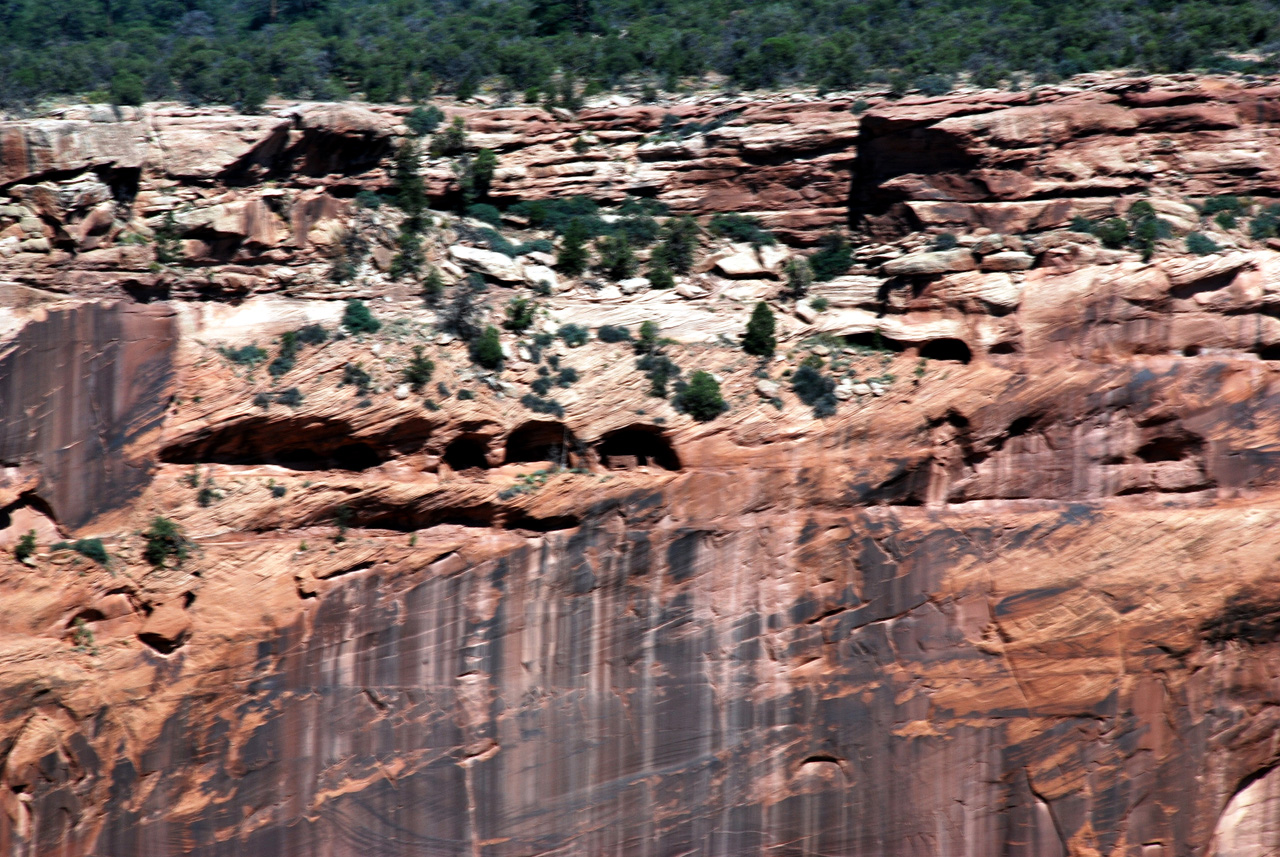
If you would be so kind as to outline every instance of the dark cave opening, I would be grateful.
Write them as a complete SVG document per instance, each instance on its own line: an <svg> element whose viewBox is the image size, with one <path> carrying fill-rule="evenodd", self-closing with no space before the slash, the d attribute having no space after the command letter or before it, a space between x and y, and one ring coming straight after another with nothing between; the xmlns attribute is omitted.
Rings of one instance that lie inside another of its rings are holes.
<svg viewBox="0 0 1280 857"><path fill-rule="evenodd" d="M474 469L485 469L489 468L488 455L488 440L475 435L461 435L449 443L443 454L443 461L453 472L461 472Z"/></svg>
<svg viewBox="0 0 1280 857"><path fill-rule="evenodd" d="M677 471L681 469L680 459L670 441L662 430L653 426L636 424L605 433L596 447L602 465L609 470L624 470L642 466L655 465L669 471Z"/></svg>
<svg viewBox="0 0 1280 857"><path fill-rule="evenodd" d="M504 463L549 462L562 467L576 467L578 442L573 433L562 423L555 421L530 421L519 426L509 436L506 443Z"/></svg>
<svg viewBox="0 0 1280 857"><path fill-rule="evenodd" d="M966 343L959 339L953 338L942 338L928 341L920 349L920 357L925 359L956 362L967 364L971 362L972 352Z"/></svg>

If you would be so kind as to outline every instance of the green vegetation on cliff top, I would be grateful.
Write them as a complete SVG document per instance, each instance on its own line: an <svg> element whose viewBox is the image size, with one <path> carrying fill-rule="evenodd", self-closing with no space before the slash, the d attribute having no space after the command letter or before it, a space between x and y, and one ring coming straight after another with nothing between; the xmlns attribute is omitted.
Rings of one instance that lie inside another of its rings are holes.
<svg viewBox="0 0 1280 857"><path fill-rule="evenodd" d="M717 71L745 89L804 83L840 90L875 81L932 91L949 87L951 75L967 71L989 86L1016 69L1048 80L1092 69L1125 67L1167 72L1197 68L1250 70L1252 65L1226 58L1226 52L1273 53L1280 45L1280 3L1261 0L1222 2L1167 0L725 0L184 0L7 0L0 4L0 106L20 107L50 96L89 95L123 104L167 98L227 103L254 110L268 94L333 100L358 92L370 101L423 100L440 90L466 96L483 80L499 79L515 101L541 97L572 105L587 91L607 90L633 74L645 73L658 89L674 91L683 79Z"/></svg>

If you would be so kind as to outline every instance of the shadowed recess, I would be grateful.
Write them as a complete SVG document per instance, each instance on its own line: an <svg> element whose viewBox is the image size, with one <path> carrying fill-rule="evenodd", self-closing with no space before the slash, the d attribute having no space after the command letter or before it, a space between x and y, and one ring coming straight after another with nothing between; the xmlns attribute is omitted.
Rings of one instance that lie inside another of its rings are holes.
<svg viewBox="0 0 1280 857"><path fill-rule="evenodd" d="M562 423L555 421L529 421L516 428L509 436L506 445L504 463L538 462L545 461L564 467L576 466L578 442L572 431Z"/></svg>
<svg viewBox="0 0 1280 857"><path fill-rule="evenodd" d="M659 427L643 424L634 424L606 433L600 440L596 448L602 465L609 470L624 470L636 467L654 465L670 471L681 470L680 459L666 434Z"/></svg>

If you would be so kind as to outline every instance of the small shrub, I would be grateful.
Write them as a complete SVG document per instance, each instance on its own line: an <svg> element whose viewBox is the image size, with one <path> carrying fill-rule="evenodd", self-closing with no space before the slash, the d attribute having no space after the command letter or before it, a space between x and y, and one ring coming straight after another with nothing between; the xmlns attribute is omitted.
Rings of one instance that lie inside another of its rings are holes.
<svg viewBox="0 0 1280 857"><path fill-rule="evenodd" d="M218 350L224 357L234 364L246 366L253 368L268 358L268 352L254 344L236 348L223 347Z"/></svg>
<svg viewBox="0 0 1280 857"><path fill-rule="evenodd" d="M662 264L651 265L648 273L648 277L651 287L655 289L670 289L675 287L674 276L670 268Z"/></svg>
<svg viewBox="0 0 1280 857"><path fill-rule="evenodd" d="M664 399L668 394L668 385L680 377L681 371L677 365L667 355L655 352L641 357L637 360L637 368L645 372L646 376L650 382L649 395Z"/></svg>
<svg viewBox="0 0 1280 857"><path fill-rule="evenodd" d="M870 103L863 99L857 99L850 107L851 112L856 115L860 115L870 108Z"/></svg>
<svg viewBox="0 0 1280 857"><path fill-rule="evenodd" d="M829 300L825 297L820 296L814 298L809 301L811 307L818 312L823 312L829 307Z"/></svg>
<svg viewBox="0 0 1280 857"><path fill-rule="evenodd" d="M597 266L601 273L615 281L626 279L634 275L637 267L637 263L629 242L625 236L607 236L600 239L596 246L599 257Z"/></svg>
<svg viewBox="0 0 1280 857"><path fill-rule="evenodd" d="M1238 224L1235 214L1230 211L1219 211L1214 218L1214 222L1223 230L1230 230L1236 228Z"/></svg>
<svg viewBox="0 0 1280 857"><path fill-rule="evenodd" d="M354 201L358 208L369 210L375 210L381 207L382 199L377 193L367 190L362 190L356 194Z"/></svg>
<svg viewBox="0 0 1280 857"><path fill-rule="evenodd" d="M461 154L466 148L466 133L464 121L461 116L455 116L447 130L434 135L430 147L430 154L434 156L447 156Z"/></svg>
<svg viewBox="0 0 1280 857"><path fill-rule="evenodd" d="M287 494L287 487L283 485L272 485L270 487L270 491L274 499L281 499Z"/></svg>
<svg viewBox="0 0 1280 857"><path fill-rule="evenodd" d="M274 359L268 366L268 370L272 377L279 377L286 374L294 368L296 360L293 354L281 354Z"/></svg>
<svg viewBox="0 0 1280 857"><path fill-rule="evenodd" d="M19 538L13 552L14 558L20 562L24 562L34 554L37 544L36 531L33 528Z"/></svg>
<svg viewBox="0 0 1280 857"><path fill-rule="evenodd" d="M809 257L808 261L816 280L827 281L844 274L852 264L852 250L844 236L838 232L830 232L820 240L820 249Z"/></svg>
<svg viewBox="0 0 1280 857"><path fill-rule="evenodd" d="M415 135L422 136L434 133L445 118L443 112L437 107L432 105L427 107L415 107L408 115L405 120L405 124Z"/></svg>
<svg viewBox="0 0 1280 857"><path fill-rule="evenodd" d="M808 291L814 280L814 273L807 259L801 258L794 258L789 260L785 268L787 283L786 291L787 295L795 299L803 297Z"/></svg>
<svg viewBox="0 0 1280 857"><path fill-rule="evenodd" d="M657 200L643 197L627 196L618 208L618 213L625 215L646 215L652 217L669 215L669 210L668 206Z"/></svg>
<svg viewBox="0 0 1280 857"><path fill-rule="evenodd" d="M743 349L747 354L763 357L771 357L776 349L775 328L775 317L766 302L760 301L756 305L748 322L743 340Z"/></svg>
<svg viewBox="0 0 1280 857"><path fill-rule="evenodd" d="M792 390L804 404L812 407L815 417L821 418L835 414L837 403L834 395L835 383L831 377L822 374L817 368L805 363L800 366L792 377Z"/></svg>
<svg viewBox="0 0 1280 857"><path fill-rule="evenodd" d="M537 305L531 300L523 297L517 297L509 302L506 309L506 318L503 324L505 328L517 333L521 333L532 326Z"/></svg>
<svg viewBox="0 0 1280 857"><path fill-rule="evenodd" d="M260 392L255 394L252 400L253 405L262 409L265 410L269 409L272 402L272 396L266 392Z"/></svg>
<svg viewBox="0 0 1280 857"><path fill-rule="evenodd" d="M575 219L568 227L563 236L557 258L556 266L559 271L570 277L580 276L586 270L589 260L589 254L586 244L590 237L590 233L582 222Z"/></svg>
<svg viewBox="0 0 1280 857"><path fill-rule="evenodd" d="M73 543L62 541L57 542L50 546L52 551L65 550L72 550L92 560L105 567L109 565L109 556L101 540L96 538L80 539Z"/></svg>
<svg viewBox="0 0 1280 857"><path fill-rule="evenodd" d="M1124 246L1129 237L1129 227L1127 221L1117 217L1107 220L1095 226L1094 233L1106 248L1118 249Z"/></svg>
<svg viewBox="0 0 1280 857"><path fill-rule="evenodd" d="M579 380L579 374L576 369L569 367L565 367L560 370L556 379L557 386L567 388Z"/></svg>
<svg viewBox="0 0 1280 857"><path fill-rule="evenodd" d="M930 244L930 249L937 251L945 251L955 249L958 245L958 240L957 236L949 232L943 232L936 236Z"/></svg>
<svg viewBox="0 0 1280 857"><path fill-rule="evenodd" d="M527 394L521 398L521 405L536 413L551 415L562 418L565 413L563 407L557 402L553 400L541 398L532 394Z"/></svg>
<svg viewBox="0 0 1280 857"><path fill-rule="evenodd" d="M1187 251L1196 255L1209 255L1218 252L1221 248L1209 237L1201 233L1193 232L1186 236L1185 243Z"/></svg>
<svg viewBox="0 0 1280 857"><path fill-rule="evenodd" d="M467 208L466 213L468 217L488 223L496 227L501 227L501 212L493 205L486 203L476 203Z"/></svg>
<svg viewBox="0 0 1280 857"><path fill-rule="evenodd" d="M776 244L776 238L762 227L758 218L735 213L712 215L708 228L712 233L738 243L748 243L755 247Z"/></svg>
<svg viewBox="0 0 1280 857"><path fill-rule="evenodd" d="M334 523L336 530L333 540L336 544L346 541L346 535L354 517L352 510L345 503L335 508Z"/></svg>
<svg viewBox="0 0 1280 857"><path fill-rule="evenodd" d="M656 323L650 320L646 320L640 325L638 337L633 347L637 354L650 354L656 352L659 346L659 329Z"/></svg>
<svg viewBox="0 0 1280 857"><path fill-rule="evenodd" d="M1223 212L1234 214L1244 213L1246 206L1241 199L1233 195L1221 195L1206 198L1202 204L1201 210L1202 216L1211 216Z"/></svg>
<svg viewBox="0 0 1280 857"><path fill-rule="evenodd" d="M954 85L953 79L946 75L930 74L917 78L911 86L925 95L934 97L944 95L950 92Z"/></svg>
<svg viewBox="0 0 1280 857"><path fill-rule="evenodd" d="M458 391L457 398L462 401L473 400L475 397L474 393L469 389L463 388Z"/></svg>
<svg viewBox="0 0 1280 857"><path fill-rule="evenodd" d="M443 294L445 289L443 278L439 272L435 267L431 267L423 281L422 286L422 295L425 303L429 305L435 305Z"/></svg>
<svg viewBox="0 0 1280 857"><path fill-rule="evenodd" d="M558 335L568 347L579 347L585 345L589 339L589 330L584 326L572 323L561 326L558 331Z"/></svg>
<svg viewBox="0 0 1280 857"><path fill-rule="evenodd" d="M597 336L600 341L608 343L630 342L632 338L630 331L627 327L615 325L605 325L597 328Z"/></svg>
<svg viewBox="0 0 1280 857"><path fill-rule="evenodd" d="M435 365L433 361L423 356L423 346L414 346L413 354L402 374L404 382L409 384L414 393L420 393L429 382L434 371Z"/></svg>
<svg viewBox="0 0 1280 857"><path fill-rule="evenodd" d="M1081 215L1077 215L1072 218L1069 226L1069 230L1080 234L1093 234L1095 226L1092 221Z"/></svg>
<svg viewBox="0 0 1280 857"><path fill-rule="evenodd" d="M346 363L343 369L343 375L338 387L351 384L355 389L356 394L363 396L370 392L372 385L371 376L357 363Z"/></svg>
<svg viewBox="0 0 1280 857"><path fill-rule="evenodd" d="M635 246L647 246L653 243L660 233L660 227L654 218L646 214L636 214L624 218L616 223L614 227L618 234Z"/></svg>
<svg viewBox="0 0 1280 857"><path fill-rule="evenodd" d="M530 385L530 389L539 396L546 396L552 388L553 382L550 377L538 377Z"/></svg>
<svg viewBox="0 0 1280 857"><path fill-rule="evenodd" d="M208 507L221 498L220 491L210 483L205 485L197 494L196 500L199 506L204 507Z"/></svg>
<svg viewBox="0 0 1280 857"><path fill-rule="evenodd" d="M680 391L676 401L677 407L699 421L711 421L729 408L723 398L718 383L710 373L703 371L696 371L690 377L688 384Z"/></svg>
<svg viewBox="0 0 1280 857"><path fill-rule="evenodd" d="M323 344L328 338L328 333L323 326L316 324L311 324L300 328L294 332L295 336L295 340L298 344L313 345Z"/></svg>
<svg viewBox="0 0 1280 857"><path fill-rule="evenodd" d="M490 324L472 344L470 351L473 362L487 369L496 370L501 368L503 358L499 330Z"/></svg>
<svg viewBox="0 0 1280 857"><path fill-rule="evenodd" d="M275 394L275 399L276 403L287 406L291 408L296 408L301 405L304 397L300 390L295 386L279 391Z"/></svg>
<svg viewBox="0 0 1280 857"><path fill-rule="evenodd" d="M347 300L342 321L343 326L353 333L374 333L381 329L381 322L374 318L367 306L363 301L354 298Z"/></svg>
<svg viewBox="0 0 1280 857"><path fill-rule="evenodd" d="M687 274L692 267L698 241L698 226L691 216L685 215L670 220L663 226L664 241L654 252L651 262L660 267L664 267L675 273Z"/></svg>
<svg viewBox="0 0 1280 857"><path fill-rule="evenodd" d="M175 566L180 565L188 558L192 545L176 522L162 516L156 516L150 526L142 535L145 541L143 556L154 568L162 568L172 559Z"/></svg>

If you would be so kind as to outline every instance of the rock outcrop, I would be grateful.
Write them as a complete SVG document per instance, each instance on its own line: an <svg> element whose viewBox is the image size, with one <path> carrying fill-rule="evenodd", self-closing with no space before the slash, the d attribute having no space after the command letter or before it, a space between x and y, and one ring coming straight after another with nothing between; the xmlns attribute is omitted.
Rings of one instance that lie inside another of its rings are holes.
<svg viewBox="0 0 1280 857"><path fill-rule="evenodd" d="M438 206L458 201L461 161L423 156L430 210L420 231L362 191L387 191L403 107L295 104L257 118L155 105L111 116L94 107L0 129L0 654L0 855L646 855L1252 855L1276 852L1280 511L1280 254L1262 235L1209 220L1194 203L1211 194L1257 195L1250 217L1264 216L1276 114L1272 84L1219 79L1105 80L1028 91L875 102L858 116L850 98L601 106L570 116L539 109L462 107L471 147L499 153L491 200L656 198L677 214L756 213L780 242L755 246L701 233L694 261L668 290L642 270L565 276L545 243L555 237L511 211L498 229ZM1064 228L1072 218L1122 215L1146 198L1174 236L1122 247ZM854 219L848 271L808 285L795 281L823 233ZM729 410L703 423L654 390L710 371ZM778 354L761 360L737 344L759 301L774 308ZM460 331L504 324L500 371L475 366ZM340 321L351 297L364 299L380 329ZM1180 238L1213 230L1221 250L1189 256ZM816 406L801 402L800 365L818 371ZM11 554L32 530L38 544L24 562Z"/></svg>

